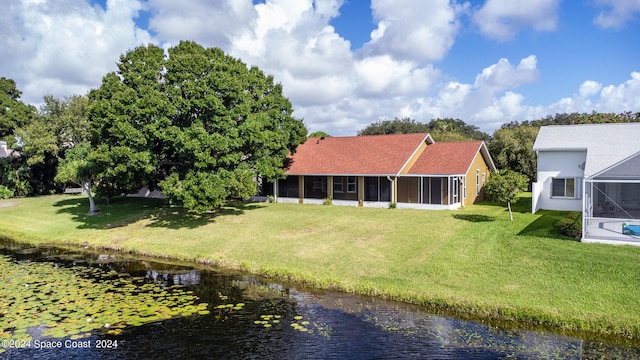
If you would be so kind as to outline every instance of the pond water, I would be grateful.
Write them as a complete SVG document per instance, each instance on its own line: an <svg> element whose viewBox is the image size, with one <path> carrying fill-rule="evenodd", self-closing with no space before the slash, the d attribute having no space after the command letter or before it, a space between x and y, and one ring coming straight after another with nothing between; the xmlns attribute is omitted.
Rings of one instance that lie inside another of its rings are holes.
<svg viewBox="0 0 640 360"><path fill-rule="evenodd" d="M365 359L420 358L458 359L531 358L640 358L640 348L521 329L507 329L486 324L430 314L422 308L401 303L338 293L307 291L241 274L227 273L106 253L80 253L52 247L28 247L12 242L0 241L0 279L4 298L0 298L0 358L58 359L90 359L94 358L149 359L167 358L176 359Z"/></svg>

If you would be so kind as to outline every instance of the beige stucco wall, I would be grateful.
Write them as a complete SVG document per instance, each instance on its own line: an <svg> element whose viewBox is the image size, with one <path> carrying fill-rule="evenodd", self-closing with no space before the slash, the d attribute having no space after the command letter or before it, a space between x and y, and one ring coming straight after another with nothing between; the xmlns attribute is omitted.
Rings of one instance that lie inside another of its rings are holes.
<svg viewBox="0 0 640 360"><path fill-rule="evenodd" d="M484 189L482 185L482 174L485 174L485 183L490 178L491 171L480 151L478 152L475 157L468 171L465 178L467 194L464 204L464 207L480 201L484 200ZM479 180L481 189L478 195L476 192L476 171L479 170L480 176Z"/></svg>
<svg viewBox="0 0 640 360"><path fill-rule="evenodd" d="M408 173L411 168L419 158L424 151L427 147L427 143L423 141L414 153L412 157L408 160L404 167L401 170L399 174L404 175Z"/></svg>

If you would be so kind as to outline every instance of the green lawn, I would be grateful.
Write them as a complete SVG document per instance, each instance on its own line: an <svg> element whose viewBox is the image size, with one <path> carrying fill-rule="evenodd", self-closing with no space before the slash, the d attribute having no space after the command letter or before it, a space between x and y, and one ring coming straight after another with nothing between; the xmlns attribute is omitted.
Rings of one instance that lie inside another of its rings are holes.
<svg viewBox="0 0 640 360"><path fill-rule="evenodd" d="M640 340L640 247L585 244L557 235L556 224L564 213L543 211L534 215L530 213L530 195L516 204L513 223L504 207L483 204L456 211L433 211L398 209L379 209L289 204L239 204L205 216L191 216L158 200L131 199L119 200L109 205L98 203L102 213L97 216L85 216L89 206L85 197L66 195L0 201L0 233L20 241L116 248L148 255L163 256L203 262L316 286L424 304L473 317L555 326L566 331L582 331Z"/></svg>

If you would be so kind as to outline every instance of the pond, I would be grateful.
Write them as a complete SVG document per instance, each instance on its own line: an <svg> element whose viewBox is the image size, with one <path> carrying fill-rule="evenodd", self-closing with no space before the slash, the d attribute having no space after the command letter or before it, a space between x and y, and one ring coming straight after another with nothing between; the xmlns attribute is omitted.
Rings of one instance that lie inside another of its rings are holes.
<svg viewBox="0 0 640 360"><path fill-rule="evenodd" d="M0 358L63 359L121 358L126 359L186 358L239 359L378 359L401 358L483 359L506 358L640 358L639 348L522 329L512 329L431 314L421 307L373 298L328 292L309 291L238 273L227 273L154 260L129 258L121 254L78 252L52 247L30 247L7 241L0 241L0 341Z"/></svg>

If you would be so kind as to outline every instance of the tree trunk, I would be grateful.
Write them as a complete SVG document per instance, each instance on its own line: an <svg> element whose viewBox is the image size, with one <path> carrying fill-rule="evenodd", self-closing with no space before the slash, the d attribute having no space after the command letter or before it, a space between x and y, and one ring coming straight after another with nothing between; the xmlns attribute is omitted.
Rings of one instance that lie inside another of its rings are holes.
<svg viewBox="0 0 640 360"><path fill-rule="evenodd" d="M90 211L89 209L88 215L94 215L98 213L100 211L95 207L95 202L93 196L91 192L91 183L89 182L83 182L82 184L82 188L84 189L88 196L90 207Z"/></svg>
<svg viewBox="0 0 640 360"><path fill-rule="evenodd" d="M508 203L508 208L511 222L512 220L513 222L512 209L511 211L510 200Z"/></svg>

